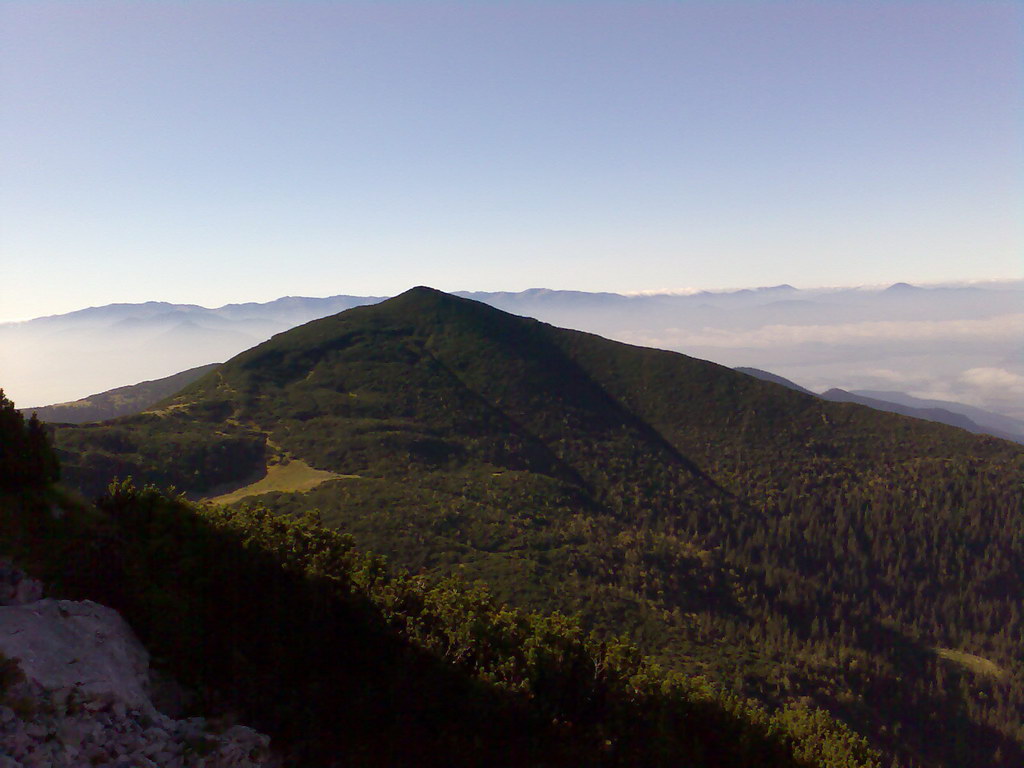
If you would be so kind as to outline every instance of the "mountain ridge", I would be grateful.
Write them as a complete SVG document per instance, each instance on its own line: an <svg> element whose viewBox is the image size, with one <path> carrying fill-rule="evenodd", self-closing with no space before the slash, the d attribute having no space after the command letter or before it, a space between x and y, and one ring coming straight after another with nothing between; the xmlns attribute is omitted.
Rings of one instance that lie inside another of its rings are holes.
<svg viewBox="0 0 1024 768"><path fill-rule="evenodd" d="M94 394L76 401L20 410L26 414L34 413L41 421L59 423L79 423L107 420L144 411L177 392L202 376L218 367L221 363L213 363L183 371L168 377L125 386Z"/></svg>
<svg viewBox="0 0 1024 768"><path fill-rule="evenodd" d="M922 409L937 408L965 416L980 426L1004 431L1019 436L1024 436L1024 421L964 403L940 399L916 397L903 392L887 390L853 390L852 394Z"/></svg>

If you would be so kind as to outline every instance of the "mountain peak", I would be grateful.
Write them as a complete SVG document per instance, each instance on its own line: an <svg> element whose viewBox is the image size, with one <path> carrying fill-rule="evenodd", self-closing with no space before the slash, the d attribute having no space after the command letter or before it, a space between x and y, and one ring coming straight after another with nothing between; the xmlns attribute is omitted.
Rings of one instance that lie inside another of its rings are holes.
<svg viewBox="0 0 1024 768"><path fill-rule="evenodd" d="M368 311L416 325L429 324L438 322L447 323L455 320L460 323L465 321L478 322L486 318L493 320L504 313L486 304L451 294L426 286L416 286L392 298L375 305Z"/></svg>
<svg viewBox="0 0 1024 768"><path fill-rule="evenodd" d="M403 296L430 296L434 297L449 296L450 294L428 286L420 285L409 289L395 297L397 298Z"/></svg>
<svg viewBox="0 0 1024 768"><path fill-rule="evenodd" d="M455 304L465 301L458 297L431 287L422 285L411 288L396 296L381 303L381 306L400 305L438 306L446 304Z"/></svg>

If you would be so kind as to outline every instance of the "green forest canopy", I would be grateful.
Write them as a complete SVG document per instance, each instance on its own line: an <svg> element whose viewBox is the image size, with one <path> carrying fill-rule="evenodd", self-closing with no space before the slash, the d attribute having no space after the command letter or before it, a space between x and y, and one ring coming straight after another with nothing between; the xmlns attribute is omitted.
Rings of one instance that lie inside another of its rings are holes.
<svg viewBox="0 0 1024 768"><path fill-rule="evenodd" d="M302 494L270 493L259 500L277 513L298 517L315 507L329 526L351 533L360 548L385 553L398 569L484 580L499 598L526 609L578 613L587 628L611 637L625 632L669 669L712 677L718 683L776 706L807 700L844 718L905 765L1014 765L1020 762L1022 702L1022 486L1024 449L1003 441L848 404L829 403L683 355L634 347L559 329L424 288L386 302L307 324L244 353L149 413L103 425L62 429L56 434L70 482L97 494L115 473L173 485L197 496L247 484L272 462L300 459L319 469L349 476ZM988 661L1000 674L987 675L957 661L968 655Z"/></svg>

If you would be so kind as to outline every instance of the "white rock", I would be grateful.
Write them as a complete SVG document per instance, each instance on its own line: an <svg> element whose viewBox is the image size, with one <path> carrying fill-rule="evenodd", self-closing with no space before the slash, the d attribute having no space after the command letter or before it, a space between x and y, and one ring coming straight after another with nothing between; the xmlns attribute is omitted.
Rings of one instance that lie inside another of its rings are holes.
<svg viewBox="0 0 1024 768"><path fill-rule="evenodd" d="M148 654L116 611L88 601L79 603L49 599L22 605L0 606L0 654L17 660L25 678L15 683L8 693L29 703L24 718L8 707L0 707L0 768L81 768L93 765L114 768L246 768L271 765L268 737L244 726L233 726L219 736L208 735L205 718L171 719L154 708L148 696ZM200 757L185 748L199 739L207 740L209 752Z"/></svg>
<svg viewBox="0 0 1024 768"><path fill-rule="evenodd" d="M107 704L118 703L150 713L153 709L146 692L148 681L148 654L127 624L114 610L90 601L75 602L63 600L45 599L27 605L0 606L0 652L10 658L18 658L25 676L49 690L75 687L85 702Z"/></svg>

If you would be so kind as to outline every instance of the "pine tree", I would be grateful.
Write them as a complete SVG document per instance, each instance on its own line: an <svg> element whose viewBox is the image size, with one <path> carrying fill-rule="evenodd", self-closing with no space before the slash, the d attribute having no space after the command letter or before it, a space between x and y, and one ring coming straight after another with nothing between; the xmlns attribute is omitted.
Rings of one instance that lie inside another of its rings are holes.
<svg viewBox="0 0 1024 768"><path fill-rule="evenodd" d="M34 414L27 423L12 401L0 390L0 490L16 490L33 487L38 488L57 480L59 475L59 464L45 427Z"/></svg>

